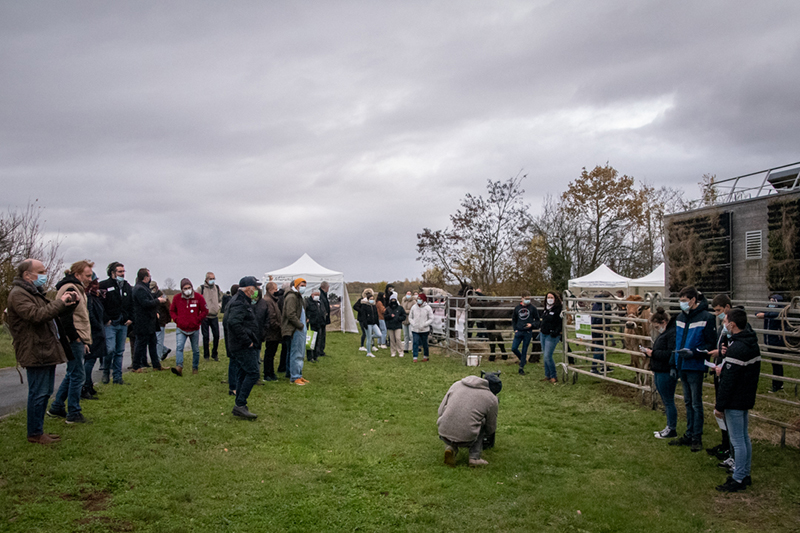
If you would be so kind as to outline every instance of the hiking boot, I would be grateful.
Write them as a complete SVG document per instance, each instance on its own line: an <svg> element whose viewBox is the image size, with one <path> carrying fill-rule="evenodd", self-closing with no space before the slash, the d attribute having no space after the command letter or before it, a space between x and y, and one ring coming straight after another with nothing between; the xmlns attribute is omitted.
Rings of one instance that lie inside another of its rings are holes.
<svg viewBox="0 0 800 533"><path fill-rule="evenodd" d="M447 446L445 450L444 457L444 462L447 466L454 467L456 466L456 460L457 450L451 446Z"/></svg>
<svg viewBox="0 0 800 533"><path fill-rule="evenodd" d="M52 407L46 411L47 415L53 418L60 418L64 419L67 418L67 414L66 410L62 408L60 409L53 409Z"/></svg>
<svg viewBox="0 0 800 533"><path fill-rule="evenodd" d="M28 442L33 443L45 445L54 444L52 443L60 442L60 438L56 439L52 438L50 435L46 434L40 434L42 435L30 436L27 437Z"/></svg>
<svg viewBox="0 0 800 533"><path fill-rule="evenodd" d="M300 378L297 379L291 382L292 384L302 386L306 385L306 382L305 382Z"/></svg>
<svg viewBox="0 0 800 533"><path fill-rule="evenodd" d="M160 360L163 361L166 359L171 352L172 350L168 348L167 348L161 356Z"/></svg>
<svg viewBox="0 0 800 533"><path fill-rule="evenodd" d="M80 413L71 414L66 417L66 424L73 424L77 423L84 424L91 424L92 422L88 419L87 419Z"/></svg>
<svg viewBox="0 0 800 533"><path fill-rule="evenodd" d="M690 446L692 443L691 438L686 435L684 435L677 439L671 440L668 445L675 446Z"/></svg>
<svg viewBox="0 0 800 533"><path fill-rule="evenodd" d="M703 446L701 441L696 441L691 443L691 452L698 452L703 450Z"/></svg>
<svg viewBox="0 0 800 533"><path fill-rule="evenodd" d="M108 384L110 380L110 375L109 371L103 371L101 381L104 384Z"/></svg>
<svg viewBox="0 0 800 533"><path fill-rule="evenodd" d="M472 467L476 467L488 465L488 461L487 461L483 459L474 459L470 458L469 461L469 466Z"/></svg>
<svg viewBox="0 0 800 533"><path fill-rule="evenodd" d="M181 366L177 366L172 368L171 369L172 373L180 377L182 377L182 368Z"/></svg>
<svg viewBox="0 0 800 533"><path fill-rule="evenodd" d="M728 477L725 483L716 487L716 490L722 492L737 492L746 489L746 484L742 482L735 481L732 477Z"/></svg>
<svg viewBox="0 0 800 533"><path fill-rule="evenodd" d="M246 406L234 406L232 413L235 416L246 419L256 419L257 415L250 412Z"/></svg>
<svg viewBox="0 0 800 533"><path fill-rule="evenodd" d="M667 439L676 438L677 434L676 430L667 426L660 431L654 432L655 438L662 439Z"/></svg>

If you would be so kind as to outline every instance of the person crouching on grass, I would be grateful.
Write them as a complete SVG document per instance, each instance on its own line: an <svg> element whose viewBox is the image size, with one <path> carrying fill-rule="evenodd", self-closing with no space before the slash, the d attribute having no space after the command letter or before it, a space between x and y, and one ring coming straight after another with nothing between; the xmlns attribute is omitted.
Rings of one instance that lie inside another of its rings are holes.
<svg viewBox="0 0 800 533"><path fill-rule="evenodd" d="M437 422L439 437L446 445L444 459L445 464L451 467L455 466L459 446L469 448L469 465L473 467L487 465L487 461L481 458L484 436L493 442L497 426L498 402L497 395L503 387L499 377L500 373L481 373L482 377L468 376L452 385L439 405Z"/></svg>
<svg viewBox="0 0 800 533"><path fill-rule="evenodd" d="M734 492L743 490L752 483L750 474L752 454L751 442L748 431L748 411L754 407L760 372L760 351L757 336L752 329L747 327L747 317L745 311L735 308L728 312L724 322L724 333L729 336L729 343L721 365L716 368L719 379L719 385L714 412L715 416L724 419L726 424L735 462L733 474L722 484L715 488L722 492Z"/></svg>

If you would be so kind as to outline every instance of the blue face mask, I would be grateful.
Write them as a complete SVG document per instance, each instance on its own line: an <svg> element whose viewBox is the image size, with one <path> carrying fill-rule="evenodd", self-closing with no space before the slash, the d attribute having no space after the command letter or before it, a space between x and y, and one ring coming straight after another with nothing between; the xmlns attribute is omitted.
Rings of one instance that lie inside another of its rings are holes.
<svg viewBox="0 0 800 533"><path fill-rule="evenodd" d="M37 279L33 281L33 285L37 287L43 287L47 282L48 278L46 274L37 274Z"/></svg>
<svg viewBox="0 0 800 533"><path fill-rule="evenodd" d="M528 305L530 304L530 300L529 299L525 299L524 301L523 299L523 304L527 306Z"/></svg>
<svg viewBox="0 0 800 533"><path fill-rule="evenodd" d="M687 313L690 311L691 307L689 302L685 302L681 301L680 303L680 307L683 312Z"/></svg>
<svg viewBox="0 0 800 533"><path fill-rule="evenodd" d="M213 286L215 284L215 280L211 279L213 280L208 280L208 282L207 282L209 286Z"/></svg>
<svg viewBox="0 0 800 533"><path fill-rule="evenodd" d="M722 333L730 337L730 333L726 326L724 325L723 324Z"/></svg>
<svg viewBox="0 0 800 533"><path fill-rule="evenodd" d="M297 288L298 291L301 295L305 293L306 289L306 286L301 286Z"/></svg>
<svg viewBox="0 0 800 533"><path fill-rule="evenodd" d="M722 321L726 318L726 314L723 312L718 315L719 320Z"/></svg>
<svg viewBox="0 0 800 533"><path fill-rule="evenodd" d="M124 281L124 277L118 276L116 277L116 281L117 281L121 283Z"/></svg>

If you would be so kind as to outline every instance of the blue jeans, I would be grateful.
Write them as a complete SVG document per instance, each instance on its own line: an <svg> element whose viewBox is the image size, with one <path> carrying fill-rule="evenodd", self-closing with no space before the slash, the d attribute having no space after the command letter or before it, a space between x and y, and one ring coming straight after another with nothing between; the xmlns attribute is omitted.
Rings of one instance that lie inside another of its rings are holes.
<svg viewBox="0 0 800 533"><path fill-rule="evenodd" d="M375 324L371 324L364 327L362 325L362 331L365 335L365 347L368 353L371 353L371 351L373 340L380 337L380 330L379 326Z"/></svg>
<svg viewBox="0 0 800 533"><path fill-rule="evenodd" d="M741 483L746 476L750 475L752 454L751 440L749 436L748 427L749 415L747 410L737 410L729 409L724 412L725 420L735 461L733 479Z"/></svg>
<svg viewBox="0 0 800 533"><path fill-rule="evenodd" d="M122 372L123 356L127 334L127 326L113 320L110 325L105 325L105 330L107 353L103 366L105 374L113 372L113 381L119 384L122 380Z"/></svg>
<svg viewBox="0 0 800 533"><path fill-rule="evenodd" d="M523 369L527 362L527 350L532 338L532 331L515 331L511 350L519 359L519 368ZM520 342L522 345L522 351L519 350Z"/></svg>
<svg viewBox="0 0 800 533"><path fill-rule="evenodd" d="M543 350L543 356L545 373L545 377L549 379L557 379L556 367L553 358L553 354L560 340L560 336L554 337L542 333L540 337Z"/></svg>
<svg viewBox="0 0 800 533"><path fill-rule="evenodd" d="M199 360L200 354L199 347L200 331L186 332L178 328L176 331L176 365L183 368L184 358L184 349L186 340L189 339L191 344L193 357L192 364L193 369L199 369Z"/></svg>
<svg viewBox="0 0 800 533"><path fill-rule="evenodd" d="M235 405L241 407L247 406L247 400L253 387L258 380L260 376L258 365L259 357L259 353L257 348L246 348L232 354L231 359L235 359L238 366L238 370L236 384L236 394Z"/></svg>
<svg viewBox="0 0 800 533"><path fill-rule="evenodd" d="M163 356L166 351L164 344L165 340L165 327L161 327L157 333L156 331L157 343L157 352L160 357L164 357Z"/></svg>
<svg viewBox="0 0 800 533"><path fill-rule="evenodd" d="M413 359L417 359L419 351L420 345L423 350L423 356L428 359L429 353L428 339L429 333L427 332L424 333L412 332L413 342L412 349Z"/></svg>
<svg viewBox="0 0 800 533"><path fill-rule="evenodd" d="M597 361L604 361L603 342L601 334L598 339L595 335L599 335L593 333L592 338L592 344L594 345L591 349L593 353L593 359ZM591 370L593 372L598 372L598 367L597 363L593 362ZM602 373L605 366L601 364L600 367L599 372Z"/></svg>
<svg viewBox="0 0 800 533"><path fill-rule="evenodd" d="M675 403L674 397L677 383L677 379L670 376L669 372L655 372L654 375L655 386L664 404L667 418L667 426L672 429L676 429L677 423L677 409Z"/></svg>
<svg viewBox="0 0 800 533"><path fill-rule="evenodd" d="M681 371L680 376L682 384L685 405L686 409L687 425L686 435L690 437L693 442L701 442L703 431L704 416L702 398L702 388L705 372L701 371Z"/></svg>
<svg viewBox="0 0 800 533"><path fill-rule="evenodd" d="M379 320L379 328L381 333L380 336L380 345L384 345L386 344L387 336L387 329L386 325L385 320Z"/></svg>
<svg viewBox="0 0 800 533"><path fill-rule="evenodd" d="M73 360L67 362L67 367L66 374L59 388L50 407L56 411L64 409L66 400L68 409L68 414L72 415L81 413L80 398L83 385L85 380L84 359L84 345L81 341L70 342L70 344Z"/></svg>
<svg viewBox="0 0 800 533"><path fill-rule="evenodd" d="M48 401L54 390L55 365L40 367L26 367L28 386L27 419L27 433L29 437L37 436L43 434L43 423Z"/></svg>
<svg viewBox="0 0 800 533"><path fill-rule="evenodd" d="M292 334L289 358L287 365L290 370L290 380L294 381L302 377L302 373L304 364L304 357L306 349L306 329L305 327L301 330L297 330Z"/></svg>

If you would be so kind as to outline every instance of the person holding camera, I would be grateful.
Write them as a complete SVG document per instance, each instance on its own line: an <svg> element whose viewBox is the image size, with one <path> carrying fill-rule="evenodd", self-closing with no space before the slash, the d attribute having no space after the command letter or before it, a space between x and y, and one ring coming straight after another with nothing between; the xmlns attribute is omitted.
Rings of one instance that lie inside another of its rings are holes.
<svg viewBox="0 0 800 533"><path fill-rule="evenodd" d="M48 277L44 263L35 259L26 259L19 264L8 298L6 323L12 336L15 355L18 365L26 370L28 386L27 415L27 441L47 445L61 440L56 434L45 434L43 430L47 402L53 392L56 366L67 362L67 353L70 348L66 341L66 335L60 318L74 311L77 301L72 294L65 293L52 302L48 300L45 293Z"/></svg>

